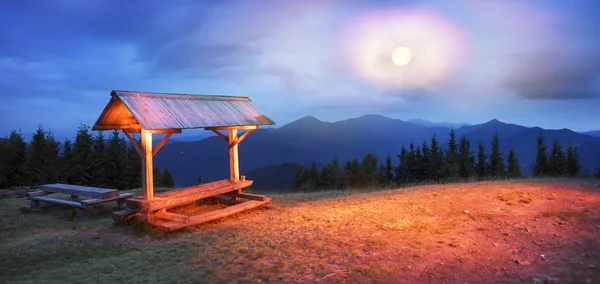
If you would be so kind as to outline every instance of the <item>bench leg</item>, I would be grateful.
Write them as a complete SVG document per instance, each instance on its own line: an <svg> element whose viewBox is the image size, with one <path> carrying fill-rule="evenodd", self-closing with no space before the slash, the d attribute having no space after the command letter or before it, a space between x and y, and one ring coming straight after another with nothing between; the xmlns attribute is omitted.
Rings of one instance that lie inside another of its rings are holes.
<svg viewBox="0 0 600 284"><path fill-rule="evenodd" d="M30 210L34 210L36 211L40 209L40 201L38 200L30 200Z"/></svg>
<svg viewBox="0 0 600 284"><path fill-rule="evenodd" d="M78 218L82 218L86 216L87 210L82 208L75 208L76 213L76 217Z"/></svg>
<svg viewBox="0 0 600 284"><path fill-rule="evenodd" d="M124 199L118 199L117 201L118 209L123 209L124 201L125 203Z"/></svg>

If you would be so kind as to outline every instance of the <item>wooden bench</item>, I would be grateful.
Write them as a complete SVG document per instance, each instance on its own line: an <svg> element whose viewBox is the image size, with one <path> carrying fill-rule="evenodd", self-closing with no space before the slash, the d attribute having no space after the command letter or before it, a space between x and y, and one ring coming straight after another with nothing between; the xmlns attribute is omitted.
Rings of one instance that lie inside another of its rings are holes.
<svg viewBox="0 0 600 284"><path fill-rule="evenodd" d="M242 193L241 189L248 187L254 182L250 180L243 180L236 182L231 182L228 179L160 193L157 193L152 200L145 200L141 197L137 197L129 198L125 200L128 209L113 212L113 218L117 223L126 220L134 214L139 213L146 215L149 219L148 222L156 226L163 231L175 231L190 226L210 221L263 205L271 201L268 197L254 194ZM193 203L200 200L209 200L211 199L220 200L233 205L224 208L194 216L188 216L169 212L166 210ZM218 196L229 197L225 200L218 197ZM240 203L242 199L247 200Z"/></svg>
<svg viewBox="0 0 600 284"><path fill-rule="evenodd" d="M40 202L51 204L67 205L75 208L78 217L84 216L86 212L92 211L95 215L95 205L101 203L112 201L117 201L119 207L122 207L125 199L133 196L133 193L126 193L120 194L118 190L65 184L47 184L42 186L40 190L27 193L26 198L30 200L30 210L40 210ZM70 200L47 196L55 193L68 194L71 198ZM80 199L80 197L85 197L88 199Z"/></svg>

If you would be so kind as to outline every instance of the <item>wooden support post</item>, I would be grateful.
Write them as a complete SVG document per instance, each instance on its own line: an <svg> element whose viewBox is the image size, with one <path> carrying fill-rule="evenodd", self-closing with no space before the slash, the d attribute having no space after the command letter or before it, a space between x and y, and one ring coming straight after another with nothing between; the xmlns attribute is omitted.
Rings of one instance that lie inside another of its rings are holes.
<svg viewBox="0 0 600 284"><path fill-rule="evenodd" d="M238 139L238 135L237 129L228 129L228 140L230 147L229 146L230 166L230 181L235 182L239 181L239 174L238 151L238 145L236 142Z"/></svg>
<svg viewBox="0 0 600 284"><path fill-rule="evenodd" d="M152 161L153 157L152 140L152 135L151 130L142 129L141 134L143 156L142 159L143 166L142 168L143 172L142 181L144 190L143 195L144 200L152 200L154 196L153 183L153 165Z"/></svg>

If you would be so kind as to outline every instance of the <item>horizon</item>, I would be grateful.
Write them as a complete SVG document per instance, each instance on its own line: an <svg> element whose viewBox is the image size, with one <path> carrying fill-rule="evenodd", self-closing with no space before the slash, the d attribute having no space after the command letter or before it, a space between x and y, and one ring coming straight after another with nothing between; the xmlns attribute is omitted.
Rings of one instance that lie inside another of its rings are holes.
<svg viewBox="0 0 600 284"><path fill-rule="evenodd" d="M4 101L0 108L0 134L3 138L13 130L21 130L28 138L40 125L61 140L74 135L79 124L93 125L110 98L110 91L115 89L194 94L219 94L250 97L256 106L281 127L309 114L327 123L373 114L401 120L424 119L433 122L480 124L494 119L511 124L548 129L568 129L579 132L600 130L600 54L597 32L600 20L593 12L600 8L597 2L499 1L424 2L420 1L278 1L262 0L251 3L236 0L224 2L180 1L166 5L155 2L138 1L58 2L39 1L6 3L0 13L0 41L0 84Z"/></svg>
<svg viewBox="0 0 600 284"><path fill-rule="evenodd" d="M450 128L458 129L464 126L468 127L480 125L495 121L508 125L515 125L530 128L541 128L544 130L569 130L577 133L584 134L590 132L600 131L600 129L596 130L575 131L575 130L568 128L546 128L535 125L523 125L493 118L485 121L476 123L460 122L438 121L432 121L425 119L418 118L404 119L390 117L378 114L371 113L353 117L349 117L338 120L325 120L310 114L300 117L281 125L277 124L269 126L260 127L259 129L278 129L294 123L303 119L311 117L321 122L328 123L336 123L354 119L359 119L368 116L380 116L389 119L402 121L419 125L426 127L435 127L422 124L416 121L433 124L437 127ZM170 140L177 140L177 138L187 138L201 136L203 136L198 134L207 134L206 137L217 135L209 131L207 131L202 128L195 129L186 129L180 133L176 133ZM77 128L74 128L71 133L64 137L57 136L52 129L48 129L42 126L42 127L46 132L50 131L61 143L66 139L73 141L75 139ZM28 132L17 129L13 130L21 131L26 142L30 141L34 132L38 129L36 128ZM459 127L438 125L439 124L464 125ZM105 136L113 130L103 130ZM4 136L0 137L1 138L7 138L10 133L8 133ZM91 134L101 130L94 131L90 130ZM162 138L162 135L157 136Z"/></svg>

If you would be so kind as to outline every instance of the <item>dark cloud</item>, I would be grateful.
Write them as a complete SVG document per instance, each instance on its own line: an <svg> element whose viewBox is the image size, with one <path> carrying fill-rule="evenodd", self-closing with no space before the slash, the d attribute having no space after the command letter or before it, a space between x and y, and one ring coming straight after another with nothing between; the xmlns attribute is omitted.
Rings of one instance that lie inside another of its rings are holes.
<svg viewBox="0 0 600 284"><path fill-rule="evenodd" d="M534 54L519 61L514 64L515 68L506 81L505 86L515 92L520 96L527 99L552 99L556 100L575 99L587 99L600 96L600 94L593 90L593 84L600 76L600 54L588 52L579 52L569 51L567 48L559 50L548 50Z"/></svg>

